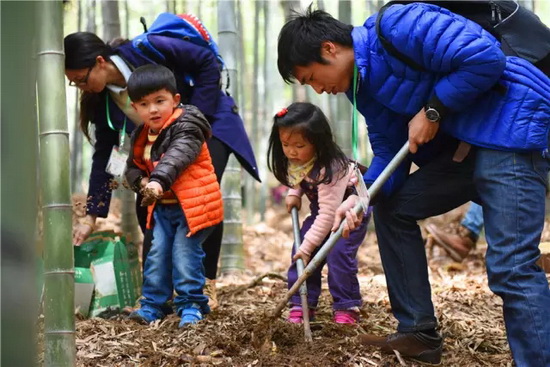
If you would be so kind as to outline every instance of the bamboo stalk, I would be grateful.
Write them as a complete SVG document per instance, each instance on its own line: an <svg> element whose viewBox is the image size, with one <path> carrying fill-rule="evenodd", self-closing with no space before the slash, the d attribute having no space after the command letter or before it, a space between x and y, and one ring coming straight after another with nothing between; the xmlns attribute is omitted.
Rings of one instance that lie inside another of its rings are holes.
<svg viewBox="0 0 550 367"><path fill-rule="evenodd" d="M233 155L229 159L222 181L222 193L224 204L224 227L222 240L221 257L221 272L225 273L242 270L244 269L244 250L242 232L242 222L241 215L242 209L241 186L241 169L237 160ZM239 39L237 35L235 8L235 0L229 1L222 1L218 3L218 42L220 53L224 60L230 80L229 91L230 95L235 99L237 95L237 49L236 45ZM224 76L222 72L222 78L226 77ZM238 104L238 100L234 101Z"/></svg>
<svg viewBox="0 0 550 367"><path fill-rule="evenodd" d="M347 156L356 160L360 158L353 156L351 136L350 131L352 131L352 111L353 107L347 98L344 94L339 94L334 98L330 99L335 102L336 108L336 112L332 117L331 121L333 122L333 130L337 142ZM351 11L352 6L350 0L338 0L338 19L347 24L352 24Z"/></svg>
<svg viewBox="0 0 550 367"><path fill-rule="evenodd" d="M300 292L302 308L303 319L304 327L304 335L306 342L312 342L312 336L310 326L309 313L309 309L307 297L307 286L304 281L300 288ZM300 229L299 224L298 211L296 207L292 207L291 212L292 220L294 236L294 245L295 253L297 253L301 244ZM304 263L302 259L298 259L296 262L297 272L298 277L302 276L304 269Z"/></svg>
<svg viewBox="0 0 550 367"><path fill-rule="evenodd" d="M251 88L251 123L250 136L253 149L256 152L260 151L259 124L263 120L259 115L259 93L258 82L253 82ZM254 23L253 30L254 34L253 41L253 51L252 80L257 81L259 78L259 45L260 33L259 26L260 12L263 7L263 2L254 1ZM259 191L254 179L250 177L246 179L246 201L247 223L252 224L255 220L255 214L260 206ZM259 160L258 163L260 174L265 171L265 160ZM240 77L244 80L244 75ZM243 57L243 63L246 61ZM263 216L264 212L259 214Z"/></svg>
<svg viewBox="0 0 550 367"><path fill-rule="evenodd" d="M279 303L271 316L273 319L279 317L282 311L289 300L298 290L305 281L322 262L336 243L342 234L345 221L342 221L337 231L333 233L306 267L303 273L285 295L285 296ZM379 192L383 185L395 170L401 163L409 153L409 142L407 141L396 155L390 162L371 186L368 191L369 193L369 197L372 198ZM362 204L358 203L352 210L358 215L362 210Z"/></svg>
<svg viewBox="0 0 550 367"><path fill-rule="evenodd" d="M70 193L69 138L66 110L63 41L63 9L61 1L44 1L37 4L39 28L38 36L39 46L37 58L38 62L37 82L40 138L40 171L45 247L44 263L45 277L44 310L44 336L45 340L44 361L45 366L74 366L75 362L74 280L74 267L72 243L72 209Z"/></svg>
<svg viewBox="0 0 550 367"><path fill-rule="evenodd" d="M38 186L37 182L38 146L38 127L36 121L35 95L36 89L36 23L32 18L36 9L36 1L2 1L0 5L1 23L1 77L2 104L1 113L2 126L1 141L1 163L2 167L1 192L2 201L1 214L1 284L2 290L1 351L1 365L6 366L34 366L36 362L36 346L38 299L42 281L38 274L41 265L37 261L42 249L37 241Z"/></svg>

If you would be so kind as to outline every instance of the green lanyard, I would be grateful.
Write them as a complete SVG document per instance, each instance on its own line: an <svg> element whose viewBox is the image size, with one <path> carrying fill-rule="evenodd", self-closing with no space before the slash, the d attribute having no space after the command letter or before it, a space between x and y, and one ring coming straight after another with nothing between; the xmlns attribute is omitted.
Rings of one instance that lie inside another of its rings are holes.
<svg viewBox="0 0 550 367"><path fill-rule="evenodd" d="M125 114L122 131L121 129L120 131L119 138L119 148L123 149L124 145L124 141L126 133L126 125L127 117L123 110L124 116ZM117 131L114 127L111 120L110 115L108 99L108 93L106 93L106 114L107 122L109 126L113 131ZM128 97L126 104L126 108L128 107L130 102L130 98Z"/></svg>
<svg viewBox="0 0 550 367"><path fill-rule="evenodd" d="M357 161L358 159L358 121L357 105L356 101L357 97L357 88L358 70L356 65L354 63L353 84L353 106L352 129L352 149L353 159Z"/></svg>

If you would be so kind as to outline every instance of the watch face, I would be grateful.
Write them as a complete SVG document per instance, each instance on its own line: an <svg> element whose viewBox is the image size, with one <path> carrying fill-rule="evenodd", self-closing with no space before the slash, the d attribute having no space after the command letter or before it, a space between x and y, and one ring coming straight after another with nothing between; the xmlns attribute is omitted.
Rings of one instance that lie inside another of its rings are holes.
<svg viewBox="0 0 550 367"><path fill-rule="evenodd" d="M428 108L426 111L426 116L430 121L435 122L439 121L440 117L438 111L432 108Z"/></svg>

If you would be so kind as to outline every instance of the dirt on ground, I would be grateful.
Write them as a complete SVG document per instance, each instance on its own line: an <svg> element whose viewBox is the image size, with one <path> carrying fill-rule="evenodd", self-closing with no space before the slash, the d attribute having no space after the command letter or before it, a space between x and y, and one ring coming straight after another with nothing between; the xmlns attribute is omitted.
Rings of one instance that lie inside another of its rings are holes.
<svg viewBox="0 0 550 367"><path fill-rule="evenodd" d="M361 320L358 326L341 326L332 322L331 298L326 285L326 268L320 306L312 325L313 343L304 342L303 326L284 322L288 311L273 321L270 316L286 292L286 271L290 261L290 250L292 243L292 226L290 217L281 206L268 209L264 222L244 228L244 241L246 253L246 270L241 273L223 276L218 280L217 287L220 307L196 325L178 329L178 317L172 315L151 325L143 326L119 316L109 320L101 319L77 320L77 367L184 366L418 366L415 362L394 354L383 354L375 348L362 346L356 337L363 333L386 335L395 331L396 322L392 315L374 233L371 228L358 254L360 283L364 302L361 311ZM484 259L485 246L483 239L463 263L455 263L436 246L427 250L432 293L441 332L445 336L442 366L513 366L506 339L501 311L502 301L488 290ZM461 207L455 211L430 220L452 231L456 230L466 207ZM100 222L100 229L114 229L120 224L107 221Z"/></svg>

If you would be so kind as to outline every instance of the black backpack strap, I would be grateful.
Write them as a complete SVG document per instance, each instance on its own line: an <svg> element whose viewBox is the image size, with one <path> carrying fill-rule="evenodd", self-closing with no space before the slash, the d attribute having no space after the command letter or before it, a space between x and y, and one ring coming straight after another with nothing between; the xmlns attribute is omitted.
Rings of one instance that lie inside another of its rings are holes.
<svg viewBox="0 0 550 367"><path fill-rule="evenodd" d="M406 55L402 53L389 41L382 35L381 28L381 23L384 12L391 6L397 3L403 3L401 2L395 2L391 1L382 7L379 12L377 16L376 23L376 31L378 39L381 43L384 49L392 56L398 59L406 64L412 68L421 71L426 71L426 69Z"/></svg>

